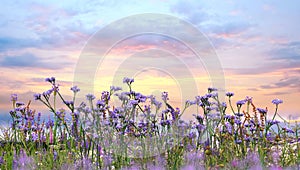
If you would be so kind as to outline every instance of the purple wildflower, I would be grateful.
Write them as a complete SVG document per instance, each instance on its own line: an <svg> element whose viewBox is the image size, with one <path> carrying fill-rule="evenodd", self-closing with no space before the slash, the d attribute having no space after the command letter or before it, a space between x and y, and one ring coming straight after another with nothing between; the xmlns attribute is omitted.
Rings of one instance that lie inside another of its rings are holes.
<svg viewBox="0 0 300 170"><path fill-rule="evenodd" d="M283 101L279 99L273 99L272 102L273 104L278 105L282 103L283 103Z"/></svg>
<svg viewBox="0 0 300 170"><path fill-rule="evenodd" d="M188 100L186 100L186 106L190 106L196 104L196 101Z"/></svg>
<svg viewBox="0 0 300 170"><path fill-rule="evenodd" d="M240 107L246 103L246 101L244 100L240 100L236 102L237 106Z"/></svg>
<svg viewBox="0 0 300 170"><path fill-rule="evenodd" d="M222 107L227 108L227 106L226 102L223 102L221 103Z"/></svg>
<svg viewBox="0 0 300 170"><path fill-rule="evenodd" d="M73 91L73 93L76 93L80 91L80 89L76 86L74 86L69 89Z"/></svg>
<svg viewBox="0 0 300 170"><path fill-rule="evenodd" d="M17 94L11 94L11 101L17 101L17 98L18 100Z"/></svg>
<svg viewBox="0 0 300 170"><path fill-rule="evenodd" d="M241 144L242 142L242 140L238 139L236 140L235 141L236 144Z"/></svg>
<svg viewBox="0 0 300 170"><path fill-rule="evenodd" d="M134 81L135 80L127 77L124 77L123 82L123 83L132 84Z"/></svg>
<svg viewBox="0 0 300 170"><path fill-rule="evenodd" d="M236 123L234 124L241 125L242 121L241 123L241 120L237 119L236 118L234 122Z"/></svg>
<svg viewBox="0 0 300 170"><path fill-rule="evenodd" d="M95 99L95 96L92 94L87 94L86 96L87 100L91 101Z"/></svg>
<svg viewBox="0 0 300 170"><path fill-rule="evenodd" d="M133 105L137 105L138 104L138 100L131 100L130 99L129 104Z"/></svg>
<svg viewBox="0 0 300 170"><path fill-rule="evenodd" d="M55 77L49 77L51 78L46 78L45 81L51 83L51 84L55 83Z"/></svg>
<svg viewBox="0 0 300 170"><path fill-rule="evenodd" d="M23 102L16 102L16 107L19 107L25 105Z"/></svg>
<svg viewBox="0 0 300 170"><path fill-rule="evenodd" d="M246 96L245 101L246 102L252 103L252 97Z"/></svg>
<svg viewBox="0 0 300 170"><path fill-rule="evenodd" d="M74 102L72 101L65 101L64 103L69 106L74 105Z"/></svg>
<svg viewBox="0 0 300 170"><path fill-rule="evenodd" d="M106 101L110 100L110 92L107 91L103 91L101 97L102 100Z"/></svg>
<svg viewBox="0 0 300 170"><path fill-rule="evenodd" d="M263 115L267 113L267 110L266 109L258 108L257 107L257 111L262 114L263 114Z"/></svg>
<svg viewBox="0 0 300 170"><path fill-rule="evenodd" d="M235 113L236 116L241 117L245 114L242 113Z"/></svg>
<svg viewBox="0 0 300 170"><path fill-rule="evenodd" d="M114 86L110 86L110 87L111 92L115 92L121 90L123 89L120 87Z"/></svg>
<svg viewBox="0 0 300 170"><path fill-rule="evenodd" d="M210 93L214 91L217 91L217 88L209 87L208 89L208 93Z"/></svg>
<svg viewBox="0 0 300 170"><path fill-rule="evenodd" d="M30 134L32 135L32 141L34 141L34 142L38 140L38 135L35 133Z"/></svg>
<svg viewBox="0 0 300 170"><path fill-rule="evenodd" d="M165 102L170 99L168 97L168 92L162 92L162 100Z"/></svg>
<svg viewBox="0 0 300 170"><path fill-rule="evenodd" d="M196 137L197 136L195 131L191 132L190 132L188 136L188 138L192 139Z"/></svg>
<svg viewBox="0 0 300 170"><path fill-rule="evenodd" d="M37 93L38 94L34 94L34 99L36 100L40 100L41 98L41 94Z"/></svg>
<svg viewBox="0 0 300 170"><path fill-rule="evenodd" d="M234 96L234 93L232 92L228 92L227 91L226 96L230 97Z"/></svg>
<svg viewBox="0 0 300 170"><path fill-rule="evenodd" d="M268 122L267 120L268 124L272 125L280 123L278 120L268 120Z"/></svg>

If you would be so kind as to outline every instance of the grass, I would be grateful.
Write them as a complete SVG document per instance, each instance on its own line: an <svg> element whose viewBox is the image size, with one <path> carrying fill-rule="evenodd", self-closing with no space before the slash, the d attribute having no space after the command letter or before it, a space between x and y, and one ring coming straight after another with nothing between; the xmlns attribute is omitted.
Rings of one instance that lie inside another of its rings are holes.
<svg viewBox="0 0 300 170"><path fill-rule="evenodd" d="M128 91L123 91L117 87L111 86L110 91L104 91L97 101L93 94L88 94L87 99L78 106L74 106L76 94L81 90L75 86L71 88L74 94L72 101L67 101L59 91L55 78L51 77L45 80L51 84L52 88L40 94L35 94L34 98L44 104L54 115L54 119L41 120L41 114L30 108L30 101L26 103L19 102L16 94L11 95L12 107L10 113L12 124L8 127L2 127L2 134L0 144L0 169L148 169L274 169L278 168L295 169L299 168L300 158L299 128L297 124L290 125L284 121L278 121L278 109L282 101L276 98L272 101L276 111L269 116L268 110L256 107L252 98L247 97L233 105L231 99L235 94L227 92L228 102L219 102L217 89L208 88L208 93L202 96L196 96L194 100L187 100L183 109L175 108L169 104L168 93L163 91L160 101L154 95L146 96L133 90L131 85L135 80L128 78L124 78L123 82L128 85ZM191 121L181 120L184 111L193 105L197 106L197 112ZM110 100L116 96L120 102L120 106L114 106ZM64 108L56 109L57 102L63 102Z"/></svg>

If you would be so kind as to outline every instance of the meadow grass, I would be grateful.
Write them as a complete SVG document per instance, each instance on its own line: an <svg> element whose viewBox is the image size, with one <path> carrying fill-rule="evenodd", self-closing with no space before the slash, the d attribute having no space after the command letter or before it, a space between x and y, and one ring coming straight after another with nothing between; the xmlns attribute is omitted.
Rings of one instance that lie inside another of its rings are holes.
<svg viewBox="0 0 300 170"><path fill-rule="evenodd" d="M51 89L34 95L34 99L43 103L53 114L53 119L48 119L41 120L41 113L30 108L30 101L26 103L20 102L16 94L11 95L12 109L9 113L11 117L11 124L7 127L1 127L2 132L0 144L0 169L283 169L298 169L300 162L299 128L296 121L292 126L283 120L279 121L278 107L283 101L275 98L272 102L275 108L275 113L271 114L265 109L256 107L252 98L248 97L233 104L231 100L235 93L227 92L228 102L220 102L216 88L208 88L207 94L200 96L196 96L194 100L187 100L183 109L175 108L169 104L168 92L163 92L160 101L153 95L147 96L133 90L132 85L134 79L124 77L123 82L129 86L127 91L117 87L111 86L109 91L103 91L98 100L93 94L86 94L86 100L75 107L76 94L81 90L76 86L71 88L74 95L71 101L66 100L60 92L55 77L45 79L52 85ZM187 121L182 119L183 112L193 105L197 107L197 112L193 115L195 119ZM114 105L112 97L117 97L120 105ZM65 107L56 109L57 102L62 102Z"/></svg>

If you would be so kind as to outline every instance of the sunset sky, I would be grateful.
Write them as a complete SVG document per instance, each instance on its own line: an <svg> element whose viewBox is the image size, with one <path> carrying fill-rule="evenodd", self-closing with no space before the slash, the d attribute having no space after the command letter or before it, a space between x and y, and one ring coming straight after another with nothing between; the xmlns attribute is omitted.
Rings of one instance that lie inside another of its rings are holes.
<svg viewBox="0 0 300 170"><path fill-rule="evenodd" d="M208 73L217 63L210 68L201 63L185 43L195 41L191 30L176 30L176 23L163 17L153 21L145 19L131 20L138 28L131 27L126 24L114 26L115 30L102 30L133 16L137 16L147 13L152 13L175 18L196 29L203 35L201 42L209 44L214 53L214 57L219 61L225 81L224 91L235 92L234 101L243 99L247 96L252 96L255 104L262 108L268 107L270 115L274 112L274 105L270 102L275 98L282 99L284 103L280 106L279 113L287 118L291 114L295 119L300 117L300 21L300 1L235 1L231 0L217 1L194 0L180 1L173 0L117 1L112 0L106 1L32 1L11 1L1 2L0 11L0 105L0 114L7 114L11 108L10 97L11 93L17 93L22 101L32 100L33 93L47 91L51 87L43 80L47 77L55 76L61 86L61 90L69 100L72 94L68 89L75 84L80 82L73 82L79 60L84 60L92 48L96 47L107 52L105 58L94 53L94 60L88 61L86 67L96 63L95 75L85 75L93 80L94 93L97 97L113 83L122 81L122 76L134 74L136 81L133 86L137 91L158 95L163 91L169 91L171 103L181 108L180 102L182 98L205 94L206 88L212 86L211 78ZM115 39L114 31L128 31L153 28L153 34L142 34L122 40ZM168 28L169 34L156 34L159 28ZM32 102L37 110L46 110L36 102ZM109 49L108 43L114 43L113 48ZM181 41L180 36L186 37L186 41ZM198 94L194 94L192 88L196 88ZM101 37L100 33L108 33ZM206 46L202 44L204 52ZM103 58L102 63L97 63Z"/></svg>

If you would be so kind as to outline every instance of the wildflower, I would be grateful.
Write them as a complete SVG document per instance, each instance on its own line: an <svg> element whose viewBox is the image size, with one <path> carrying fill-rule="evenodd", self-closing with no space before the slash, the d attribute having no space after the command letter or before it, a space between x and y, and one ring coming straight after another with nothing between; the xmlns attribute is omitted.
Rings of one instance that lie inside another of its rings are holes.
<svg viewBox="0 0 300 170"><path fill-rule="evenodd" d="M23 102L16 102L16 107L19 107L25 105Z"/></svg>
<svg viewBox="0 0 300 170"><path fill-rule="evenodd" d="M138 104L138 100L130 100L129 103L131 105L137 105Z"/></svg>
<svg viewBox="0 0 300 170"><path fill-rule="evenodd" d="M191 132L190 132L188 136L188 138L192 139L196 137L197 136L195 131Z"/></svg>
<svg viewBox="0 0 300 170"><path fill-rule="evenodd" d="M96 104L96 105L98 108L102 108L106 105L104 101L102 100L98 100Z"/></svg>
<svg viewBox="0 0 300 170"><path fill-rule="evenodd" d="M43 91L43 96L50 96L53 91L54 91L53 88L48 90L44 92Z"/></svg>
<svg viewBox="0 0 300 170"><path fill-rule="evenodd" d="M49 77L51 78L46 78L45 81L51 83L51 84L55 83L55 77Z"/></svg>
<svg viewBox="0 0 300 170"><path fill-rule="evenodd" d="M123 83L132 84L134 81L135 80L127 77L124 77L123 82Z"/></svg>
<svg viewBox="0 0 300 170"><path fill-rule="evenodd" d="M143 95L140 93L135 93L135 99L139 101L140 102L145 102L147 98L147 96Z"/></svg>
<svg viewBox="0 0 300 170"><path fill-rule="evenodd" d="M223 102L221 103L222 107L227 108L227 106L226 102Z"/></svg>
<svg viewBox="0 0 300 170"><path fill-rule="evenodd" d="M162 100L165 102L170 99L168 97L168 92L162 92Z"/></svg>
<svg viewBox="0 0 300 170"><path fill-rule="evenodd" d="M241 144L242 142L242 140L238 139L236 140L235 141L236 144Z"/></svg>
<svg viewBox="0 0 300 170"><path fill-rule="evenodd" d="M2 155L1 157L0 155L0 166L4 164L5 162Z"/></svg>
<svg viewBox="0 0 300 170"><path fill-rule="evenodd" d="M217 88L215 88L209 87L208 89L208 93L210 93L214 91L217 91Z"/></svg>
<svg viewBox="0 0 300 170"><path fill-rule="evenodd" d="M54 150L53 155L54 160L58 159L57 158L57 154L58 155L56 150Z"/></svg>
<svg viewBox="0 0 300 170"><path fill-rule="evenodd" d="M228 92L227 91L226 96L230 97L234 96L234 93L232 92Z"/></svg>
<svg viewBox="0 0 300 170"><path fill-rule="evenodd" d="M282 103L283 103L283 101L279 99L273 99L272 102L273 104L278 105Z"/></svg>
<svg viewBox="0 0 300 170"><path fill-rule="evenodd" d="M37 93L38 94L34 94L34 99L36 100L40 100L41 98L41 94Z"/></svg>
<svg viewBox="0 0 300 170"><path fill-rule="evenodd" d="M246 101L244 100L240 100L236 102L237 106L240 107L246 103Z"/></svg>
<svg viewBox="0 0 300 170"><path fill-rule="evenodd" d="M287 127L283 128L282 129L287 133L295 133L293 130Z"/></svg>
<svg viewBox="0 0 300 170"><path fill-rule="evenodd" d="M121 90L123 89L120 87L114 86L110 86L110 87L111 92L115 92Z"/></svg>
<svg viewBox="0 0 300 170"><path fill-rule="evenodd" d="M252 103L252 97L246 96L245 101L246 102Z"/></svg>
<svg viewBox="0 0 300 170"><path fill-rule="evenodd" d="M32 135L32 141L34 141L34 142L38 140L38 135L35 133L30 134Z"/></svg>
<svg viewBox="0 0 300 170"><path fill-rule="evenodd" d="M280 123L278 120L268 120L268 122L267 120L268 124L272 125Z"/></svg>
<svg viewBox="0 0 300 170"><path fill-rule="evenodd" d="M190 106L196 104L196 101L186 100L186 106Z"/></svg>
<svg viewBox="0 0 300 170"><path fill-rule="evenodd" d="M258 108L257 107L257 111L262 114L264 115L268 112L267 111L266 109Z"/></svg>
<svg viewBox="0 0 300 170"><path fill-rule="evenodd" d="M11 101L17 101L18 97L17 99L17 94L11 94Z"/></svg>
<svg viewBox="0 0 300 170"><path fill-rule="evenodd" d="M179 114L180 114L180 109L178 108L175 109L177 110L172 110L171 113L172 115L172 119L175 120L177 119Z"/></svg>
<svg viewBox="0 0 300 170"><path fill-rule="evenodd" d="M92 94L87 94L86 96L87 100L91 101L95 99L95 96Z"/></svg>
<svg viewBox="0 0 300 170"><path fill-rule="evenodd" d="M74 86L69 89L73 91L73 93L76 93L80 91L80 89L76 86Z"/></svg>
<svg viewBox="0 0 300 170"><path fill-rule="evenodd" d="M74 102L72 101L65 101L64 103L69 106L75 105L74 104Z"/></svg>
<svg viewBox="0 0 300 170"><path fill-rule="evenodd" d="M107 91L103 91L101 97L102 100L106 101L110 100L110 92Z"/></svg>
<svg viewBox="0 0 300 170"><path fill-rule="evenodd" d="M236 116L241 117L245 114L242 113L235 113Z"/></svg>

